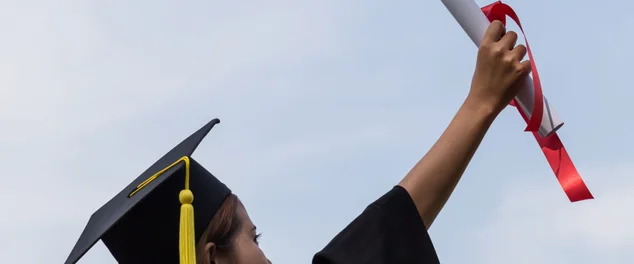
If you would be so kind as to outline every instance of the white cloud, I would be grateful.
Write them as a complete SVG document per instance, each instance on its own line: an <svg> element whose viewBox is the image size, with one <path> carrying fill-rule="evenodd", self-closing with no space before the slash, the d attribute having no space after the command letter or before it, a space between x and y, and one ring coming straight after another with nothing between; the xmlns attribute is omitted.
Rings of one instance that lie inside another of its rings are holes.
<svg viewBox="0 0 634 264"><path fill-rule="evenodd" d="M634 211L629 209L634 207L634 177L634 168L630 165L599 167L585 171L584 176L596 199L570 204L564 196L555 181L551 182L552 186L536 185L526 180L507 190L503 196L503 201L498 204L493 214L487 216L486 226L476 229L475 240L480 242L475 247L481 251L481 263L555 263L560 264L573 263L577 264L594 263L631 263L634 256L630 249L634 246Z"/></svg>

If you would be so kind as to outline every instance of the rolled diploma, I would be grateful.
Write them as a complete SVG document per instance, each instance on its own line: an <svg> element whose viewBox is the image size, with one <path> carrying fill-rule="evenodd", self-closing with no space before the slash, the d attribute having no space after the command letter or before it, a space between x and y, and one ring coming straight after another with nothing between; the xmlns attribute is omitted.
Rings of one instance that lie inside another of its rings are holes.
<svg viewBox="0 0 634 264"><path fill-rule="evenodd" d="M441 0L442 2L471 39L478 47L490 23L486 16L478 5L472 0ZM544 96L544 105L543 116L539 130L539 135L543 137L547 136L557 131L564 124L559 118L552 106ZM532 112L534 100L534 91L533 80L529 75L515 98L521 110L530 118Z"/></svg>

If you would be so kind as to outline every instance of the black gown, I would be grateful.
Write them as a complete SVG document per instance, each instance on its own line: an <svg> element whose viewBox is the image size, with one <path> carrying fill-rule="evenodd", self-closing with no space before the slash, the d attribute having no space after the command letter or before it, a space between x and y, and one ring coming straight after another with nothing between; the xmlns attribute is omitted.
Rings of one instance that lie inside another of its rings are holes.
<svg viewBox="0 0 634 264"><path fill-rule="evenodd" d="M400 186L396 187L368 206L365 211L352 222L341 232L321 251L316 254L313 259L313 264L435 264L439 263L434 247L415 205L408 192Z"/></svg>

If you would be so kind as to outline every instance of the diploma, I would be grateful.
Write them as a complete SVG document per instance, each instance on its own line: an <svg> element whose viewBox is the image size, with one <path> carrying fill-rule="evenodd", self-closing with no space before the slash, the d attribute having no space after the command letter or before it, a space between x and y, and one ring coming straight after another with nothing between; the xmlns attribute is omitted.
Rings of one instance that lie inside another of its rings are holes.
<svg viewBox="0 0 634 264"><path fill-rule="evenodd" d="M553 108L542 94L541 84L539 76L528 41L526 41L527 54L531 64L533 78L528 77L512 104L517 108L519 113L527 123L526 130L532 133L545 156L552 170L565 193L571 202L575 202L593 198L593 196L583 181L556 132L564 124L555 113ZM507 16L514 20L523 31L520 19L511 7L499 1L481 8L472 0L441 0L474 43L478 47L491 21L498 20L505 24Z"/></svg>
<svg viewBox="0 0 634 264"><path fill-rule="evenodd" d="M479 6L472 0L441 0L446 7L477 47L479 45L490 23L490 22ZM539 122L539 127L538 131L532 131L538 133L542 138L550 135L557 131L564 123L560 120L553 107L544 96L543 98L543 107L537 113L541 112L541 122ZM532 119L532 115L535 103L535 92L533 80L529 75L515 98L516 105L523 113L527 119Z"/></svg>

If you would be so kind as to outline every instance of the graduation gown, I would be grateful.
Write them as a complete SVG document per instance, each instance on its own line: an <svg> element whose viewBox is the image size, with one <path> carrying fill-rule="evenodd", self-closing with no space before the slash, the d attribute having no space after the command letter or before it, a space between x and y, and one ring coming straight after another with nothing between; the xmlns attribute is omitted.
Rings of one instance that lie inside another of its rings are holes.
<svg viewBox="0 0 634 264"><path fill-rule="evenodd" d="M316 254L313 259L313 264L435 264L439 263L434 247L416 207L408 192L400 186L396 187L371 204L353 221L342 231L321 251Z"/></svg>

